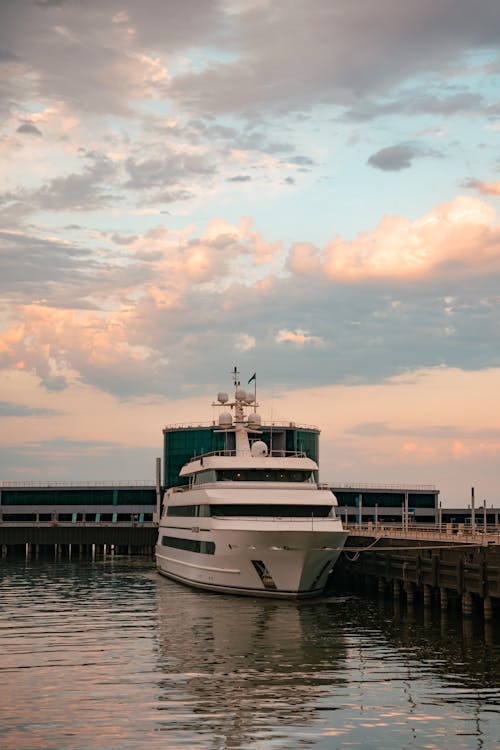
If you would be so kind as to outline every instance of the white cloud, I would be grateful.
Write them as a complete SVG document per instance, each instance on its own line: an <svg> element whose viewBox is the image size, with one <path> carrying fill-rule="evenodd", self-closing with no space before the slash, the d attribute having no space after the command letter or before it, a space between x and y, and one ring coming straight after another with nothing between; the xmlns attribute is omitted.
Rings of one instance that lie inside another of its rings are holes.
<svg viewBox="0 0 500 750"><path fill-rule="evenodd" d="M240 333L235 336L235 348L240 351L245 352L254 349L256 345L256 341L255 337L245 333Z"/></svg>
<svg viewBox="0 0 500 750"><path fill-rule="evenodd" d="M276 343L281 344L286 343L290 343L301 347L305 345L310 344L318 346L324 344L324 339L319 336L312 335L308 332L301 329L290 330L286 329L280 329L275 337Z"/></svg>

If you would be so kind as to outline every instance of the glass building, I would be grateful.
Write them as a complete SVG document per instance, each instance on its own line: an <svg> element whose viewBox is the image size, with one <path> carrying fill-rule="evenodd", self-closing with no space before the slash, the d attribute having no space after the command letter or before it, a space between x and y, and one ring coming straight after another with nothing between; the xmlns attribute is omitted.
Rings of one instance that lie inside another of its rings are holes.
<svg viewBox="0 0 500 750"><path fill-rule="evenodd" d="M204 453L235 450L235 437L233 432L221 432L219 427L215 422L208 426L166 427L163 431L164 438L163 461L164 474L163 483L166 488L183 484L187 482L186 478L180 478L179 473L182 466L194 457ZM312 427L299 426L294 423L274 423L261 426L260 433L255 435L255 439L264 441L267 445L270 452L302 452L318 463L319 455L319 429Z"/></svg>

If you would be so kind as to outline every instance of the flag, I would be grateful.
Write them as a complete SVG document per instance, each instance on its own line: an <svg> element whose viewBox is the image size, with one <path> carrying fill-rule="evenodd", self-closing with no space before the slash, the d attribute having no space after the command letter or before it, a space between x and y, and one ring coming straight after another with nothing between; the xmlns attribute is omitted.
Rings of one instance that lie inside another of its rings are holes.
<svg viewBox="0 0 500 750"><path fill-rule="evenodd" d="M256 373L254 373L250 378L248 381L248 384L252 383L251 382L256 380Z"/></svg>

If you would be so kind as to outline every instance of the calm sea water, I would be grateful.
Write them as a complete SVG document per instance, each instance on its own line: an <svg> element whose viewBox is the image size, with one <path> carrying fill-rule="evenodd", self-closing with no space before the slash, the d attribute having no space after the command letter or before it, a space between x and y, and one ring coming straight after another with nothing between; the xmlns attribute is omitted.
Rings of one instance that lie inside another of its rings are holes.
<svg viewBox="0 0 500 750"><path fill-rule="evenodd" d="M442 621L438 613L425 617L393 607L393 603L331 594L317 601L297 603L232 597L196 592L160 577L149 562L116 557L102 561L1 561L0 575L0 747L4 750L102 750L191 748L195 750L326 748L426 748L430 750L500 747L500 635L493 626L485 629L481 620L464 623L459 616Z"/></svg>

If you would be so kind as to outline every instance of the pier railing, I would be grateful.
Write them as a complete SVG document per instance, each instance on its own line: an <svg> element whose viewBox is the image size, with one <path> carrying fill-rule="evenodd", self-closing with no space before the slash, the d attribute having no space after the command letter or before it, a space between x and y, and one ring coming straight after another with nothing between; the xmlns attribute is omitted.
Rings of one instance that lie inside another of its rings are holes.
<svg viewBox="0 0 500 750"><path fill-rule="evenodd" d="M391 524L370 522L361 524L344 522L344 528L354 535L373 537L377 536L390 537L402 539L419 539L433 541L445 541L453 543L473 544L477 545L500 544L500 525L490 525L473 528L461 523L447 523L427 525L415 525L400 523Z"/></svg>

